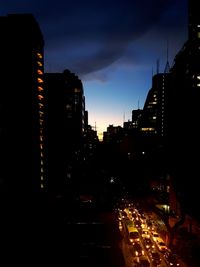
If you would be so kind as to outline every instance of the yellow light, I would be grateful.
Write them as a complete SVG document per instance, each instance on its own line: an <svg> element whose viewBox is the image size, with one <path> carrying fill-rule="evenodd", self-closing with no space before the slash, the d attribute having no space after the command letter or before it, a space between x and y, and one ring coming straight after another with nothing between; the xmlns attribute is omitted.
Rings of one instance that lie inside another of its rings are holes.
<svg viewBox="0 0 200 267"><path fill-rule="evenodd" d="M40 66L40 67L44 65L39 61L37 61L38 66Z"/></svg>
<svg viewBox="0 0 200 267"><path fill-rule="evenodd" d="M41 53L37 53L38 58L42 59L40 58L42 58L42 54Z"/></svg>

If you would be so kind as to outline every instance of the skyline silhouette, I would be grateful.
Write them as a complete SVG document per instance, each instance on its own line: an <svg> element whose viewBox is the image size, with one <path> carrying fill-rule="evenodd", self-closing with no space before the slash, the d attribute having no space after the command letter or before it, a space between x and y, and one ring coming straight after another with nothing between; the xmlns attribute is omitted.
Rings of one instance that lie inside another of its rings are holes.
<svg viewBox="0 0 200 267"><path fill-rule="evenodd" d="M69 69L80 77L82 81L86 98L86 108L89 113L89 123L98 130L99 136L111 124L122 125L124 117L126 121L131 118L131 111L139 106L143 108L144 102L151 86L152 72L156 73L156 61L160 62L160 72L164 71L167 58L167 42L169 53L169 62L171 66L175 56L187 38L187 0L181 0L161 2L157 1L106 1L88 1L84 2L80 1L32 1L28 3L24 1L18 3L13 0L1 2L1 15L12 13L32 13L38 21L44 36L45 42L44 50L45 54L45 72L61 72L65 69Z"/></svg>

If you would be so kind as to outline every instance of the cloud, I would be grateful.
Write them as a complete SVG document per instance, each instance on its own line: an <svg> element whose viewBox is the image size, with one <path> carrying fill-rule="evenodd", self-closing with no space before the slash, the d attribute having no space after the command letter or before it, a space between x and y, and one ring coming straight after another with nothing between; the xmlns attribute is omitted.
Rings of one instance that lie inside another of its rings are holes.
<svg viewBox="0 0 200 267"><path fill-rule="evenodd" d="M55 1L51 0L19 1L12 0L8 1L3 0L1 4L2 11L6 13L19 13L28 12L34 14L39 23L45 39L45 47L47 71L61 71L66 68L68 68L80 75L84 75L101 70L112 64L124 55L125 51L129 45L149 31L153 26L161 21L161 19L170 8L182 0L169 0L165 1L155 0L150 1L146 0L100 0L84 0L71 0L65 1L59 0Z"/></svg>

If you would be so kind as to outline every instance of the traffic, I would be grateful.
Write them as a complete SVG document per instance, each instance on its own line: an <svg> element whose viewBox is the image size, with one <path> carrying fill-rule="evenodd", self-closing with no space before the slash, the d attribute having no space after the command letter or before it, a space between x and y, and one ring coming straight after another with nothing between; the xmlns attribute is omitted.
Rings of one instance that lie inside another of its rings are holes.
<svg viewBox="0 0 200 267"><path fill-rule="evenodd" d="M159 231L159 229L151 213L143 210L133 203L129 203L125 202L124 204L117 208L117 218L119 227L122 237L122 247L123 253L127 267L158 267L177 266L181 267L180 263L177 256L168 248Z"/></svg>

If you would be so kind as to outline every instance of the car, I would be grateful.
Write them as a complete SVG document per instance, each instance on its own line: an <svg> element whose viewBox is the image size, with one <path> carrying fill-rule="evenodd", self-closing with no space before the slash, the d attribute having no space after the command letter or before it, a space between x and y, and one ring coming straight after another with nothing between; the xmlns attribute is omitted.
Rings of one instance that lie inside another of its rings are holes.
<svg viewBox="0 0 200 267"><path fill-rule="evenodd" d="M150 256L153 266L157 267L160 266L161 262L161 258L159 253L155 250L154 250L149 253L150 255Z"/></svg>
<svg viewBox="0 0 200 267"><path fill-rule="evenodd" d="M141 256L139 259L139 265L140 263L139 267L150 267L150 263L147 257L145 256Z"/></svg>
<svg viewBox="0 0 200 267"><path fill-rule="evenodd" d="M144 251L140 243L136 243L134 244L133 244L132 248L132 252L135 257L141 256L144 255Z"/></svg>
<svg viewBox="0 0 200 267"><path fill-rule="evenodd" d="M137 260L133 262L133 267L150 267L150 263L147 257L145 256L141 256L141 258L140 256L138 260L137 258Z"/></svg>
<svg viewBox="0 0 200 267"><path fill-rule="evenodd" d="M144 246L145 244L146 249L149 249L147 250L155 248L155 246L151 239L147 237L144 237L143 240Z"/></svg>
<svg viewBox="0 0 200 267"><path fill-rule="evenodd" d="M168 248L164 242L162 238L157 238L156 241L156 243L158 247L159 251L164 252L165 252L169 249Z"/></svg>
<svg viewBox="0 0 200 267"><path fill-rule="evenodd" d="M150 234L148 230L149 229L143 228L141 234L141 235L144 239L145 237L150 238Z"/></svg>
<svg viewBox="0 0 200 267"><path fill-rule="evenodd" d="M167 251L166 253L165 251L164 257L167 262L169 265L170 266L180 266L180 263L179 263L176 255L169 251Z"/></svg>
<svg viewBox="0 0 200 267"><path fill-rule="evenodd" d="M161 237L159 235L157 232L153 231L152 230L151 234L154 241L158 241L156 240Z"/></svg>

